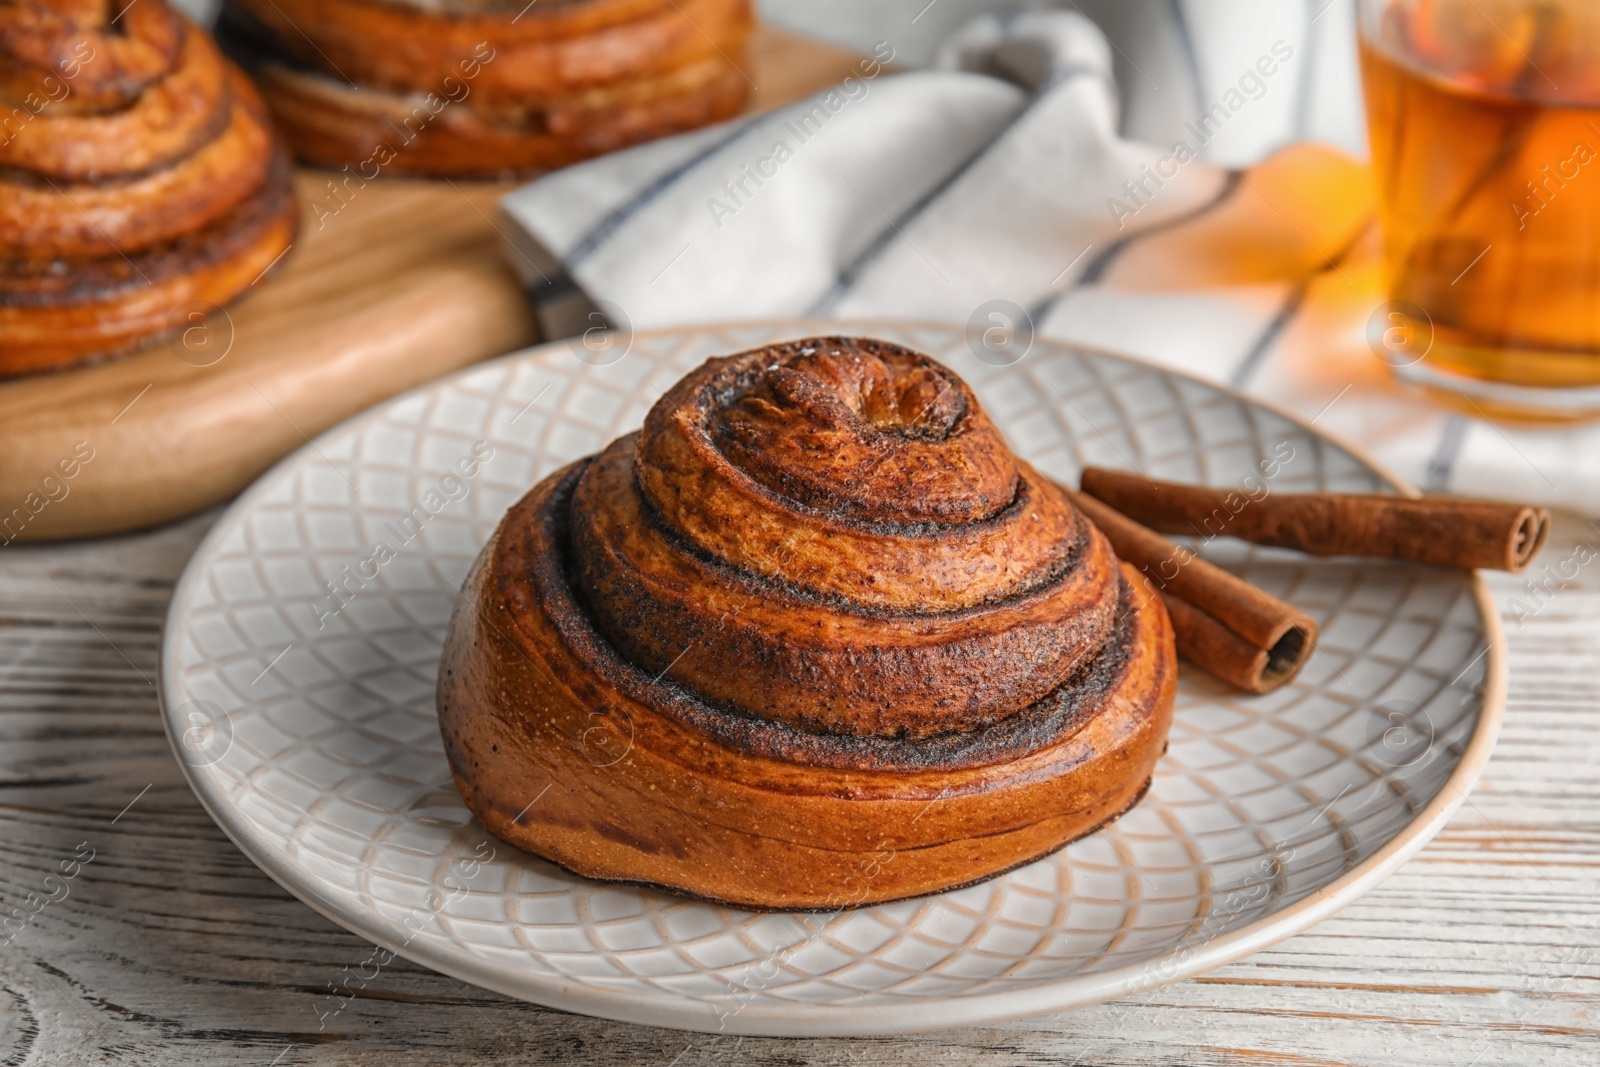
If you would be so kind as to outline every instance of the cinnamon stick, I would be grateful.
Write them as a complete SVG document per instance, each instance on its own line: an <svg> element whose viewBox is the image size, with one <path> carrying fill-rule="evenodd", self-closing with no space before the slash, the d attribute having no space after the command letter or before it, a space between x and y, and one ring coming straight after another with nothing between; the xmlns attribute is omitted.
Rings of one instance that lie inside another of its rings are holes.
<svg viewBox="0 0 1600 1067"><path fill-rule="evenodd" d="M1139 569L1161 593L1173 623L1180 654L1209 673L1247 692L1266 693L1288 682L1299 672L1314 650L1319 628L1309 616L1216 566L1095 499L1062 487L1074 504L1105 534L1119 557Z"/></svg>
<svg viewBox="0 0 1600 1067"><path fill-rule="evenodd" d="M1324 493L1254 495L1240 489L1214 488L1151 480L1138 474L1090 468L1081 474L1082 491L1157 531L1206 537L1225 535L1262 545L1293 548L1317 556L1342 555L1406 560L1439 566L1523 571L1546 542L1550 513L1544 508L1440 498L1410 498L1393 495Z"/></svg>

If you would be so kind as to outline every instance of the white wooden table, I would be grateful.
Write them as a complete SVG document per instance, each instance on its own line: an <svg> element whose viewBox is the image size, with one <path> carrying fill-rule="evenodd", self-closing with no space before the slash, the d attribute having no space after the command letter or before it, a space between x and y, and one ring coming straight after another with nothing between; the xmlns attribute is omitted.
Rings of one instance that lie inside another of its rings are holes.
<svg viewBox="0 0 1600 1067"><path fill-rule="evenodd" d="M0 913L61 890L44 878L92 848L94 858L9 941L0 929L0 1066L110 1064L623 1064L646 1067L746 1064L1373 1065L1464 1067L1600 1064L1600 559L1552 595L1517 606L1520 580L1495 576L1511 647L1511 698L1502 739L1480 787L1432 845L1366 898L1293 940L1212 974L1120 1003L1001 1026L900 1039L847 1041L721 1038L591 1020L512 1001L397 960L320 1030L318 1007L370 947L292 898L234 848L191 795L161 729L154 682L162 620L175 579L215 514L136 536L55 546L0 548ZM1600 530L1563 515L1545 560L1565 560L1580 540L1600 547Z"/></svg>

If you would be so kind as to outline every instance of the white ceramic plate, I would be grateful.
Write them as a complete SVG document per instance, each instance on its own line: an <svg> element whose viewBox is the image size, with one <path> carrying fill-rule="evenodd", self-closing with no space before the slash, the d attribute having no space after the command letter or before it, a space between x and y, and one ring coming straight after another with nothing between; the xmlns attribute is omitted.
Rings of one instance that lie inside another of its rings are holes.
<svg viewBox="0 0 1600 1067"><path fill-rule="evenodd" d="M1214 540L1203 553L1309 612L1322 624L1321 648L1295 684L1265 697L1243 697L1185 669L1169 748L1146 800L1110 828L997 880L938 896L837 914L763 915L584 880L488 837L457 798L435 724L434 681L442 635L467 567L507 507L539 478L638 426L656 396L704 357L819 332L877 335L931 353L965 376L1018 452L1048 473L1073 482L1079 465L1134 466L1156 476L1233 486L1292 452L1269 483L1275 491L1380 490L1397 484L1369 461L1296 420L1219 387L1125 359L1038 340L1008 367L952 326L788 322L654 332L606 347L556 343L473 369L385 404L331 431L278 466L231 506L193 558L173 600L161 656L166 725L197 794L230 838L271 876L315 909L388 950L468 982L559 1008L640 1023L750 1034L890 1034L984 1023L1090 1004L1202 972L1290 935L1348 903L1420 849L1460 803L1489 755L1504 703L1504 652L1491 602L1475 575L1371 561L1321 561ZM368 562L376 539L395 545L406 514L416 537L381 566ZM474 450L493 453L470 480L450 471ZM344 583L346 604L328 598L328 582Z"/></svg>

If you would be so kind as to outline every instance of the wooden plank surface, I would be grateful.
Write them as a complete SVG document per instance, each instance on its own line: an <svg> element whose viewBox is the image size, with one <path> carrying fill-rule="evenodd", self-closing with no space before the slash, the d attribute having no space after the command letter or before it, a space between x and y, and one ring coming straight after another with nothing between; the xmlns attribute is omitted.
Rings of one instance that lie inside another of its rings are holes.
<svg viewBox="0 0 1600 1067"><path fill-rule="evenodd" d="M62 899L46 906L8 942L0 934L0 1065L616 1064L618 1067L697 1067L697 1065L1400 1065L1468 1067L1600 1064L1600 561L1580 569L1542 606L1522 592L1522 579L1490 577L1504 609L1511 655L1511 698L1499 747L1480 786L1436 841L1362 901L1277 947L1195 980L1131 1000L997 1027L864 1041L727 1038L617 1024L542 1009L455 982L397 958L338 1012L325 1019L331 990L368 958L370 946L311 911L261 873L210 822L185 783L162 732L155 691L159 630L172 584L215 513L141 535L76 544L0 548L0 914L29 894L60 895L45 878L93 848ZM1553 567L1580 542L1600 547L1600 530L1562 515L1545 560Z"/></svg>
<svg viewBox="0 0 1600 1067"><path fill-rule="evenodd" d="M515 278L504 263L493 209L510 184L389 179L332 186L331 172L304 170L296 178L302 206L302 230L281 266L234 304L134 354L79 369L0 382L0 541L53 539L130 530L187 515L236 494L272 463L329 427L389 396L535 341L535 327ZM856 55L801 37L762 27L751 41L752 111L777 107L837 82L860 62ZM87 456L70 481L45 483L62 462Z"/></svg>

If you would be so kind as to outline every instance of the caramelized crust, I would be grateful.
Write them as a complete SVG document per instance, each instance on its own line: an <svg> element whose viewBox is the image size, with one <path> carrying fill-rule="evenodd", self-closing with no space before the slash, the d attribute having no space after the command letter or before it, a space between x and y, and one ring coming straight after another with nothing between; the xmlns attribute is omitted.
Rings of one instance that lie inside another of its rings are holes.
<svg viewBox="0 0 1600 1067"><path fill-rule="evenodd" d="M1044 855L1120 814L1143 794L1166 740L1176 676L1172 629L1158 597L1069 503L1009 453L963 382L929 358L880 342L825 337L707 362L653 407L644 429L545 479L509 512L473 569L447 639L438 689L441 725L456 781L468 804L494 834L588 876L647 883L742 906L813 909L891 900L967 884ZM883 569L976 525L1008 530L992 550L1034 561L973 603L933 606L816 590L794 580L831 541L819 535L773 559L739 537L754 517L831 522ZM653 464L659 443L688 439L682 427L705 429L706 463L688 481ZM687 536L678 518L720 505L724 537L701 542ZM897 492L919 497L918 523L883 522ZM708 479L743 480L738 492L708 503L696 494ZM1053 555L1023 544L1039 530L1063 542ZM1020 498L1039 519L1006 527ZM769 487L803 484L804 503ZM656 507L657 494L677 500L675 512Z"/></svg>
<svg viewBox="0 0 1600 1067"><path fill-rule="evenodd" d="M187 324L190 312L220 306L247 289L291 245L298 221L287 156L273 135L264 105L244 75L222 58L210 38L158 0L143 0L122 10L113 27L109 5L80 0L0 4L0 51L14 61L0 80L14 86L27 82L29 64L52 69L47 87L26 92L0 137L0 375L52 368L131 348L150 336Z"/></svg>
<svg viewBox="0 0 1600 1067"><path fill-rule="evenodd" d="M228 0L221 31L230 48L254 73L280 126L301 158L336 167L347 165L369 180L381 172L487 176L544 171L632 144L729 118L741 111L751 85L739 66L752 23L748 0L570 0L532 5L473 0L429 5L381 0Z"/></svg>
<svg viewBox="0 0 1600 1067"><path fill-rule="evenodd" d="M34 184L19 177L8 184L0 201L0 254L38 259L72 259L132 254L169 241L216 221L261 187L272 160L272 135L265 113L243 75L234 70L228 80L228 122L221 134L184 159L144 175L64 185L47 181Z"/></svg>
<svg viewBox="0 0 1600 1067"><path fill-rule="evenodd" d="M1077 523L1063 570L1034 590L1013 598L942 613L876 610L808 594L786 582L751 580L753 576L687 548L650 511L634 487L633 435L611 444L579 481L572 519L578 583L600 629L631 662L695 691L714 704L806 728L887 736L924 736L1002 719L1043 697L1099 648L1115 608L1119 588L1115 558L1100 532L1086 523ZM1004 689L986 683L996 675L1009 679Z"/></svg>
<svg viewBox="0 0 1600 1067"><path fill-rule="evenodd" d="M51 96L49 78L71 82L71 97L58 102L61 111L106 111L124 107L169 73L190 25L165 2L132 4L114 15L106 0L13 0L0 6L0 93L11 103L22 103L31 92Z"/></svg>
<svg viewBox="0 0 1600 1067"><path fill-rule="evenodd" d="M651 411L639 440L638 480L641 493L674 531L709 556L738 568L867 607L920 612L952 611L1024 593L1064 568L1081 518L1055 489L1012 456L964 383L928 358L879 341L823 337L705 363L674 386ZM820 392L824 375L867 374L866 365L878 365L895 388L914 387L924 373L959 399L947 433L934 437L925 420L904 426L872 425L847 403L818 404L794 417L797 439L762 455L755 431L743 428L744 444L730 428L748 422L753 404L768 406L766 389L753 388L767 378L816 377ZM884 522L898 512L908 521Z"/></svg>
<svg viewBox="0 0 1600 1067"><path fill-rule="evenodd" d="M293 241L300 218L293 191L291 162L280 146L265 183L219 222L128 258L113 256L72 262L71 270L54 270L55 261L19 260L0 264L0 376L51 369L128 350L157 335L194 325L193 316L237 298L278 261Z"/></svg>
<svg viewBox="0 0 1600 1067"><path fill-rule="evenodd" d="M50 106L0 144L0 164L59 182L91 182L141 175L179 161L219 135L233 116L233 85L222 57L202 33L185 34L184 45L172 70L124 108L111 112L83 113Z"/></svg>

